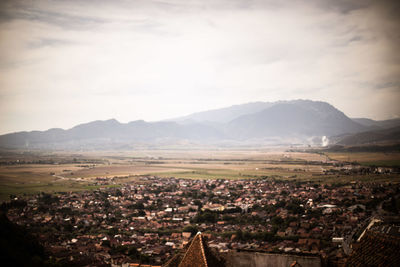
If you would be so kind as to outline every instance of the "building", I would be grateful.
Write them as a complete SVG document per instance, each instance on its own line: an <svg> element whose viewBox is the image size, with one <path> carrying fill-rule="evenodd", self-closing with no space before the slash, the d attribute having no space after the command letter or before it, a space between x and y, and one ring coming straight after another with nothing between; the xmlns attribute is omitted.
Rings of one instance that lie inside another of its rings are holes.
<svg viewBox="0 0 400 267"><path fill-rule="evenodd" d="M378 225L366 231L358 243L353 244L354 250L346 262L346 266L400 266L400 227L392 225Z"/></svg>
<svg viewBox="0 0 400 267"><path fill-rule="evenodd" d="M224 267L225 265L223 259L219 258L217 254L209 248L205 239L199 231L195 236L186 246L182 252L177 254L166 263L162 267Z"/></svg>
<svg viewBox="0 0 400 267"><path fill-rule="evenodd" d="M184 251L176 255L167 262L163 267L242 267L267 267L271 266L276 267L298 266L319 267L321 266L321 257L308 255L278 254L254 252L238 252L218 253L209 248L204 236L199 232L187 245Z"/></svg>

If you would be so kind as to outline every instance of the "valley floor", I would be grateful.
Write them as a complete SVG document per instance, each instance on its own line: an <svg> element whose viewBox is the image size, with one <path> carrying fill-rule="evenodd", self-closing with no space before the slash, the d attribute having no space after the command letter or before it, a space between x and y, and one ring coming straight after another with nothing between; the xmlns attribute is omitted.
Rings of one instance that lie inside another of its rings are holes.
<svg viewBox="0 0 400 267"><path fill-rule="evenodd" d="M171 177L193 179L236 179L273 178L278 180L297 181L312 181L318 183L343 183L353 181L389 181L396 182L400 181L399 167L400 163L400 153L324 153L288 152L284 150L143 150L129 152L84 152L78 153L56 152L40 152L2 153L0 160L0 201L8 200L11 195L29 195L44 192L51 193L90 190L99 188L98 180L108 179L111 187L135 180L142 175L156 175L160 177Z"/></svg>

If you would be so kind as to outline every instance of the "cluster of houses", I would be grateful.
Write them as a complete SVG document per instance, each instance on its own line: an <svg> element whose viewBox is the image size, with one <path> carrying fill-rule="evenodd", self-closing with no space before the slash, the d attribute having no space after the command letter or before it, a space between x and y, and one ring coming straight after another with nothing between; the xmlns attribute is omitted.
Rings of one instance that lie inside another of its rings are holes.
<svg viewBox="0 0 400 267"><path fill-rule="evenodd" d="M232 251L262 251L311 255L320 255L323 259L335 262L347 257L351 250L349 245L369 220L379 212L379 204L400 191L399 185L383 183L316 184L309 182L281 181L266 178L262 179L230 180L226 179L210 180L197 180L143 176L137 181L116 187L107 186L107 180L98 180L105 185L99 189L82 192L60 193L55 195L41 194L25 199L25 205L10 205L7 215L10 220L31 230L38 238L48 252L59 261L81 265L103 265L126 266L130 263L160 266L184 247L199 230L207 239L210 247L222 253Z"/></svg>

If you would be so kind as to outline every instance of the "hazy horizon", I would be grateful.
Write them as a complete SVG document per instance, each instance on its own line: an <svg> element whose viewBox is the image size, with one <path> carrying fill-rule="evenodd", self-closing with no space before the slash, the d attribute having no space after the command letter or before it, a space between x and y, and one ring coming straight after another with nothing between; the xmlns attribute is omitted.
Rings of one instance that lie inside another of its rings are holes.
<svg viewBox="0 0 400 267"><path fill-rule="evenodd" d="M192 112L192 113L180 115L173 118L168 118L157 120L145 120L140 118L132 120L122 121L117 118L113 117L101 119L96 119L89 121L84 121L71 126L72 127L53 127L42 129L36 129L16 131L12 132L0 133L0 135L13 133L20 132L41 131L45 131L58 128L60 129L67 130L74 128L76 126L97 121L104 121L115 120L121 124L125 124L136 121L144 121L150 123L166 121L173 121L178 122L183 119L184 120L188 117L194 115L202 113L217 111L222 109L251 104L256 103L270 103L289 102L293 100L277 100L279 101L267 102L259 101L255 101L244 103L238 104L234 104L230 106L219 107L214 109L202 110ZM308 101L308 99L295 99L292 101L297 101L299 100L304 101ZM310 100L316 102L320 102L322 101L316 100ZM351 119L357 119L361 118L355 117ZM362 118L370 119L366 117L363 117Z"/></svg>
<svg viewBox="0 0 400 267"><path fill-rule="evenodd" d="M0 2L0 66L2 73L0 77L0 134L54 128L68 129L81 123L114 118L123 123L136 120L156 121L174 118L198 112L252 102L272 102L280 100L308 99L328 102L351 118L362 117L380 120L400 117L400 55L398 51L400 40L399 4L395 1L355 1L301 0L280 2L270 1L199 1L195 0L135 1L49 1L45 0L30 2L17 0Z"/></svg>

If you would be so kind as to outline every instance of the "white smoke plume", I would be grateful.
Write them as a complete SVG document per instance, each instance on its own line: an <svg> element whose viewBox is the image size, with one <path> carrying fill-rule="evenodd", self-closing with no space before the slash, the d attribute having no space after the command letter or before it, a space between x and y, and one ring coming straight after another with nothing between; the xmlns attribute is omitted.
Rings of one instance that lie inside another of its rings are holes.
<svg viewBox="0 0 400 267"><path fill-rule="evenodd" d="M325 136L323 136L322 139L322 146L325 147L329 145L329 139Z"/></svg>

